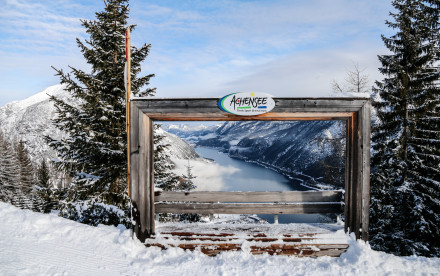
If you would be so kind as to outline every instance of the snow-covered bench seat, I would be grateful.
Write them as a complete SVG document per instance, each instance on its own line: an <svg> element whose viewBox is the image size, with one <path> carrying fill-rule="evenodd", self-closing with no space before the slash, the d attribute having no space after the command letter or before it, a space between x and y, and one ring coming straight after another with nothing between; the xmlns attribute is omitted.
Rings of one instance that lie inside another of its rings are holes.
<svg viewBox="0 0 440 276"><path fill-rule="evenodd" d="M313 224L287 224L282 225L274 224L208 224L204 223L164 224L159 223L155 228L155 235L146 241L147 246L155 245L164 248L172 246L193 250L197 248L209 255L215 255L221 251L238 250L247 250L253 254L260 254L266 252L270 254L305 256L320 256L324 255L339 256L348 246L344 232L344 226L339 225ZM314 214L318 213L325 214L332 213L339 214L343 212L342 191L311 191L301 192L297 191L279 192L172 192L156 191L154 195L155 203L155 213L232 214Z"/></svg>
<svg viewBox="0 0 440 276"><path fill-rule="evenodd" d="M244 251L253 254L288 255L313 257L324 256L340 256L348 247L348 236L345 234L343 225L335 224L306 224L302 223L282 224L250 224L210 223L158 223L156 226L156 233L155 237L146 240L146 246L158 246L164 249L172 247L177 247L189 250L199 250L205 254L213 256L223 251Z"/></svg>

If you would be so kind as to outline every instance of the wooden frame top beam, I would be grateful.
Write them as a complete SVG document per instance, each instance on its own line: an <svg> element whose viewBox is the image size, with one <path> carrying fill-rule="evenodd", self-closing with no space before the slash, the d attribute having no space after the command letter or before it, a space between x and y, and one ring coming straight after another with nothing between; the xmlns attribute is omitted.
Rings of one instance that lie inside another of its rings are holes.
<svg viewBox="0 0 440 276"><path fill-rule="evenodd" d="M238 116L222 111L218 108L218 98L199 98L195 99L187 98L132 98L131 100L138 108L141 111L151 119L159 121L236 121L265 120L269 121L276 120L345 120L353 116L353 112L357 112L370 100L367 98L274 98L276 106L272 111L267 113L256 116Z"/></svg>

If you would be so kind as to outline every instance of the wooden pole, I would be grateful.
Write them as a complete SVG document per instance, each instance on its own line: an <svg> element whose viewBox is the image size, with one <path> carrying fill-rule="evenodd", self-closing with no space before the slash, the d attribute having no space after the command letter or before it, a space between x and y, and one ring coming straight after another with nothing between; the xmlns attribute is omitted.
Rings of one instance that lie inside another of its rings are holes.
<svg viewBox="0 0 440 276"><path fill-rule="evenodd" d="M131 92L131 51L130 30L131 29L127 28L125 36L126 36L125 42L126 60L126 77L125 81L126 87L126 122L127 144L127 176L128 194L131 200L131 189L130 176L131 178L130 169L130 113L130 109L129 100Z"/></svg>

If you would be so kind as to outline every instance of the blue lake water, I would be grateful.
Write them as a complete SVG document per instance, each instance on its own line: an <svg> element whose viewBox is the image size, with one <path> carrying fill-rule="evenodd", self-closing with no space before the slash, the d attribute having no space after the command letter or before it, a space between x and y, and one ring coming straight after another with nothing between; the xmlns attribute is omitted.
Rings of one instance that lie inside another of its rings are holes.
<svg viewBox="0 0 440 276"><path fill-rule="evenodd" d="M236 171L232 173L222 175L224 185L222 187L222 191L302 191L309 190L308 188L301 185L298 180L292 180L283 175L264 167L254 163L245 162L245 161L229 157L228 155L215 149L202 147L198 147L194 149L200 156L211 159L219 165L232 167L236 169ZM314 214L293 215L279 215L279 223L289 223L293 222L300 223L311 223L322 222L328 220L325 216ZM273 215L258 215L262 218L273 224L274 219Z"/></svg>
<svg viewBox="0 0 440 276"><path fill-rule="evenodd" d="M298 180L289 180L287 177L272 170L264 167L260 165L229 157L227 154L220 152L215 149L203 147L198 147L194 149L198 154L206 158L212 159L221 166L232 166L238 170L230 174L224 174L222 177L225 184L222 191L302 191L309 189L301 185Z"/></svg>

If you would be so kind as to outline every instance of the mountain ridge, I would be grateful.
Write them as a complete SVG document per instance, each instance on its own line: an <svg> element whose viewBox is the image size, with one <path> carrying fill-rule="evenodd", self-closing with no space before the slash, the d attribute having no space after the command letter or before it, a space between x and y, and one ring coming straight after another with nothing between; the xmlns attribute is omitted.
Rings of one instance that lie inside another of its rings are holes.
<svg viewBox="0 0 440 276"><path fill-rule="evenodd" d="M66 135L54 126L52 121L57 115L56 108L49 99L52 95L62 99L75 105L79 103L78 100L74 99L70 96L69 92L65 90L65 85L58 84L49 87L23 100L10 102L0 107L0 129L8 140L13 141L23 141L30 155L31 160L36 164L40 163L42 159L51 160L56 158L57 154L46 142L44 137L49 136L55 139L60 139ZM171 145L166 149L169 154L178 158L187 159L197 158L198 156L192 148L179 138L159 128L157 132L165 137L163 142Z"/></svg>

